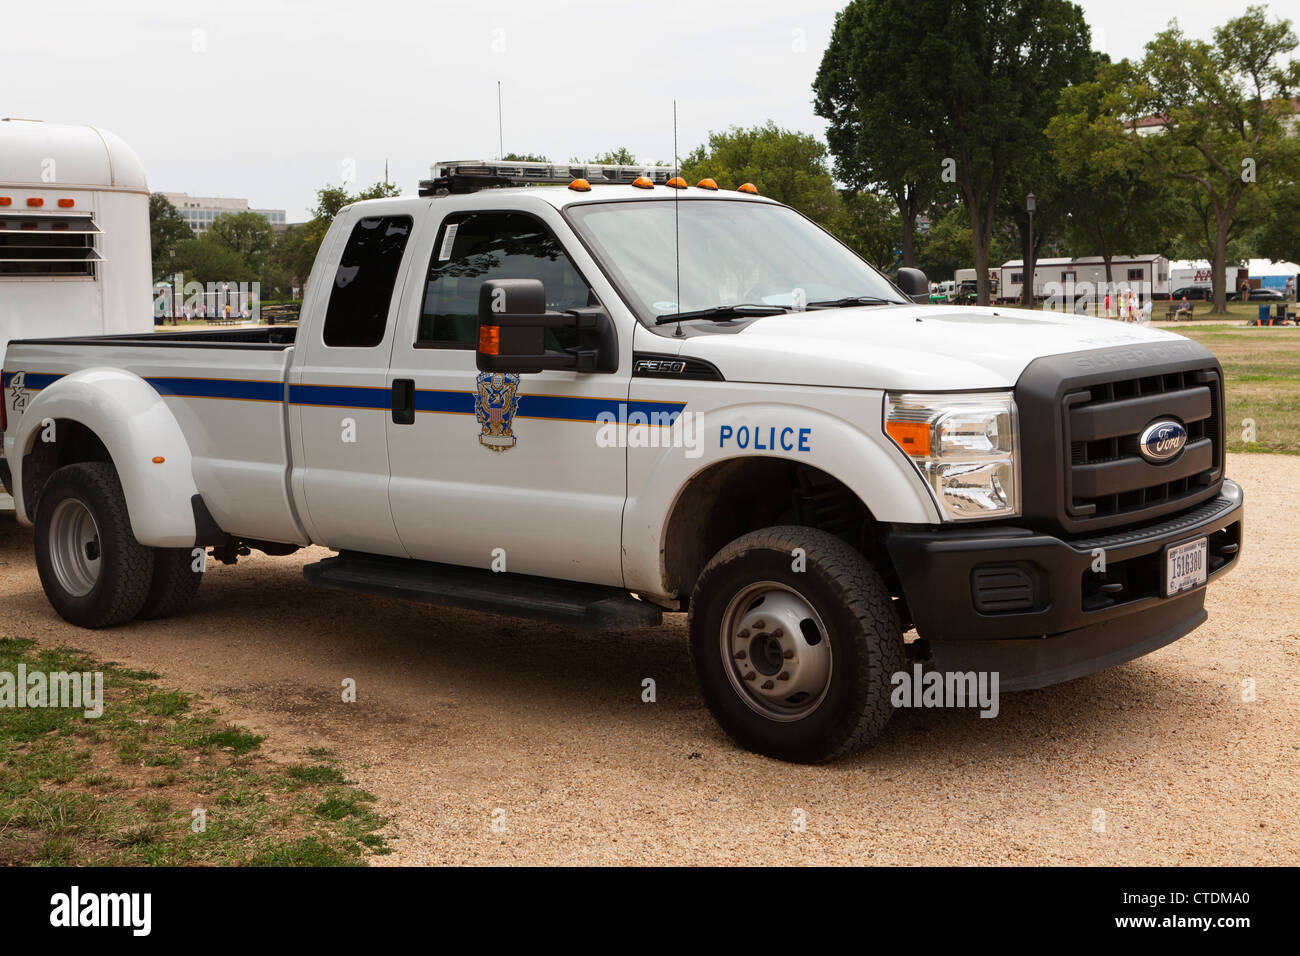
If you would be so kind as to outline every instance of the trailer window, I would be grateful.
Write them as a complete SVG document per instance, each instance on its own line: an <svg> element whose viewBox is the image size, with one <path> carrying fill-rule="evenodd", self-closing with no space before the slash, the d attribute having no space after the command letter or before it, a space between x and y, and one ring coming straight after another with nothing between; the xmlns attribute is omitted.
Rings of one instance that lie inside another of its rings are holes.
<svg viewBox="0 0 1300 956"><path fill-rule="evenodd" d="M1145 278L1144 270L1140 268L1131 268L1127 270L1127 278L1131 281L1139 281Z"/></svg>
<svg viewBox="0 0 1300 956"><path fill-rule="evenodd" d="M404 250L413 225L411 216L362 218L355 226L344 249L336 274L327 310L323 332L324 344L329 347L371 348L379 345L384 337L390 305Z"/></svg>
<svg viewBox="0 0 1300 956"><path fill-rule="evenodd" d="M83 277L95 275L96 262L103 261L94 248L94 238L102 232L90 217L33 215L0 217L0 276Z"/></svg>

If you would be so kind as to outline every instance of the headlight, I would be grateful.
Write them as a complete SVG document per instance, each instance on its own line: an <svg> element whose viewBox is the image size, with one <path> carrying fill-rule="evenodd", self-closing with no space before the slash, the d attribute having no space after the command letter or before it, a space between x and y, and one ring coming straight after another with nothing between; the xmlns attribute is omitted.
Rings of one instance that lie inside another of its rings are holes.
<svg viewBox="0 0 1300 956"><path fill-rule="evenodd" d="M937 504L947 520L973 520L1018 515L1019 501L1015 404L1010 393L934 394L908 393L887 393L885 411L885 431L907 455L930 488Z"/></svg>

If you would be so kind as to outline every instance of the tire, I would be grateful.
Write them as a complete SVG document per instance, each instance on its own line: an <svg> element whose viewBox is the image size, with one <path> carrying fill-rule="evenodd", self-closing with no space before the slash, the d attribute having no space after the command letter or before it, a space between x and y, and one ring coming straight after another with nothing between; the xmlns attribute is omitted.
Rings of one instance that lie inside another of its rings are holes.
<svg viewBox="0 0 1300 956"><path fill-rule="evenodd" d="M788 762L819 763L835 759L867 745L884 727L893 713L890 697L892 675L906 667L902 630L893 600L878 572L862 555L833 535L816 529L790 526L764 529L742 536L719 551L702 571L691 598L689 625L692 658L704 701L723 730L742 747ZM794 571L795 549L803 549L804 568Z"/></svg>
<svg viewBox="0 0 1300 956"><path fill-rule="evenodd" d="M39 495L35 524L35 555L40 580L50 604L68 622L84 628L104 628L122 624L134 619L143 606L155 571L153 550L139 544L133 536L119 479L111 463L91 462L64 466L53 473Z"/></svg>
<svg viewBox="0 0 1300 956"><path fill-rule="evenodd" d="M193 601L204 573L191 570L195 557L192 549L175 549L155 548L154 553L154 568L151 582L146 599L136 618L143 620L161 619L173 616L183 611Z"/></svg>

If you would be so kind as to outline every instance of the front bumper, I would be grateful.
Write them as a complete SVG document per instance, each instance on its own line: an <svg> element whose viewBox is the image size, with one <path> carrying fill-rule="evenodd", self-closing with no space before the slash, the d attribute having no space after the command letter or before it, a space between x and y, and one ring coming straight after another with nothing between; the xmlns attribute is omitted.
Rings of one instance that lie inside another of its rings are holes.
<svg viewBox="0 0 1300 956"><path fill-rule="evenodd" d="M1187 634L1205 620L1204 587L1172 597L1164 597L1164 548L1204 536L1208 538L1208 581L1226 572L1240 557L1244 513L1242 489L1233 481L1224 481L1219 496L1182 514L1131 529L1088 538L1060 538L1020 528L963 529L891 532L885 541L918 633L932 644L936 669L947 671L998 671L1001 690L1033 689L1077 677L1144 655ZM1098 573L1099 557L1104 558L1105 573Z"/></svg>

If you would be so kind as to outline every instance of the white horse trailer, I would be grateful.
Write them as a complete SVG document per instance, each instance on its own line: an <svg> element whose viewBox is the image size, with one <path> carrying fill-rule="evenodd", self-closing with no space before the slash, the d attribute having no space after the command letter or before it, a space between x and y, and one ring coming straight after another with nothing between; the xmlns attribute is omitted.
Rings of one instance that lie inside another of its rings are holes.
<svg viewBox="0 0 1300 956"><path fill-rule="evenodd" d="M147 182L141 163L132 150L114 134L88 126L68 126L13 119L0 121L0 355L10 339L149 331L152 327L151 261Z"/></svg>
<svg viewBox="0 0 1300 956"><path fill-rule="evenodd" d="M1141 298L1168 299L1170 291L1170 262L1160 254L1134 257L1112 257L1109 280L1104 259L1100 256L1037 259L1034 264L1033 288L1035 298L1039 300L1056 297L1072 302L1088 294L1100 302L1108 288L1112 293L1131 290ZM1017 259L1004 263L1001 268L1001 300L1006 301L1019 301L1023 286L1024 262Z"/></svg>
<svg viewBox="0 0 1300 956"><path fill-rule="evenodd" d="M114 134L89 126L54 125L32 120L0 119L0 368L10 339L151 331L153 326L148 185L141 163L133 151ZM0 491L0 509L10 504ZM0 458L0 479L8 472Z"/></svg>

